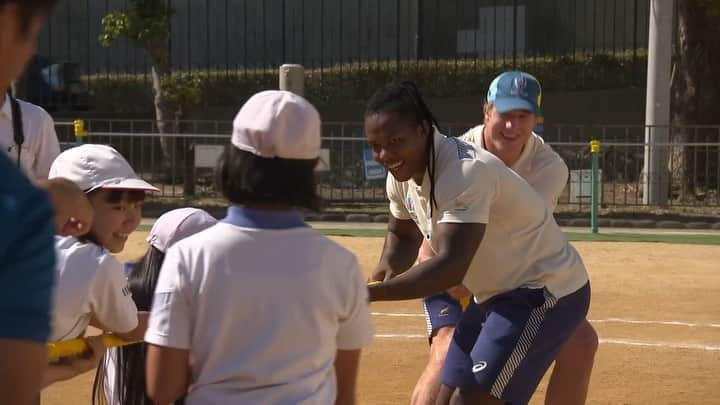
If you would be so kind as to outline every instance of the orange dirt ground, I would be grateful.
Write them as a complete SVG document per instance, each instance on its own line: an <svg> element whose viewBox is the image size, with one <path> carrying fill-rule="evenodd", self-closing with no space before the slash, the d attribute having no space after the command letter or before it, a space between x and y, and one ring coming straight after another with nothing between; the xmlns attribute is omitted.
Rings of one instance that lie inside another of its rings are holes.
<svg viewBox="0 0 720 405"><path fill-rule="evenodd" d="M593 295L589 318L601 337L588 399L588 404L720 404L720 246L595 242L575 242L591 274ZM407 404L413 387L427 359L424 319L419 301L372 304L377 334L411 335L410 337L378 338L363 352L359 381L358 395L360 404ZM66 382L58 383L43 391L42 403L46 405L73 404L89 404L93 373L88 373ZM334 239L357 254L365 273L369 274L377 261L382 245L382 238L339 237ZM137 258L145 252L144 231L133 235L121 257L125 260ZM546 375L531 403L542 404L547 380ZM400 313L414 316L388 316Z"/></svg>

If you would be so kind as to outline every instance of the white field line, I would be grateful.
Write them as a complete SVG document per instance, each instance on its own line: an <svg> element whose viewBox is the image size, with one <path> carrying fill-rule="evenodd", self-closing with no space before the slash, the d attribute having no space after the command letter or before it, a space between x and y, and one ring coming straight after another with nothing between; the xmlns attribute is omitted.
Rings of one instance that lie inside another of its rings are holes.
<svg viewBox="0 0 720 405"><path fill-rule="evenodd" d="M607 318L609 319L588 320L593 323L620 323L637 324L660 325L676 326L695 327L716 328L720 328L720 323L696 323L677 321L659 321L637 320L633 320L617 318Z"/></svg>
<svg viewBox="0 0 720 405"><path fill-rule="evenodd" d="M425 317L425 315L420 313L394 313L376 312L372 312L371 315L376 316L398 317Z"/></svg>
<svg viewBox="0 0 720 405"><path fill-rule="evenodd" d="M642 341L627 339L606 339L602 338L598 340L602 344L612 344L628 346L651 347L665 349L684 349L691 350L714 351L720 351L720 346L707 345L688 343L678 342ZM378 334L374 337L381 339L427 339L427 336L423 334Z"/></svg>
<svg viewBox="0 0 720 405"><path fill-rule="evenodd" d="M606 339L600 338L599 341L602 344L613 344L631 346L651 347L694 350L715 351L720 351L720 346L698 344L679 342L670 342L648 341L641 341L625 339L612 339L610 338Z"/></svg>
<svg viewBox="0 0 720 405"><path fill-rule="evenodd" d="M716 328L720 328L720 323L697 323L678 321L662 321L640 320L636 320L617 318L608 318L606 319L594 319L588 320L592 323L619 323L634 324L659 325L693 327ZM425 317L425 315L420 313L396 313L372 312L372 316L399 317Z"/></svg>
<svg viewBox="0 0 720 405"><path fill-rule="evenodd" d="M384 333L386 334L376 334L374 338L394 339L413 339L420 338L427 339L427 335L425 334L395 334L389 333L391 334Z"/></svg>

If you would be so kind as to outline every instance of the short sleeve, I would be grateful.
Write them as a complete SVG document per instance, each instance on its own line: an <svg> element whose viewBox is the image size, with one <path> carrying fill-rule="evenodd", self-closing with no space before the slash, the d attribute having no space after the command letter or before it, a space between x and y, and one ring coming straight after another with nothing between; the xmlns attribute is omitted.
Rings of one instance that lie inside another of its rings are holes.
<svg viewBox="0 0 720 405"><path fill-rule="evenodd" d="M568 178L568 167L559 155L550 149L543 152L544 156L544 163L536 168L528 180L528 182L552 209L556 207L559 198L567 184Z"/></svg>
<svg viewBox="0 0 720 405"><path fill-rule="evenodd" d="M405 205L404 201L405 195L397 181L389 174L386 181L386 190L389 201L389 209L391 214L396 218L402 220L409 220L411 217Z"/></svg>
<svg viewBox="0 0 720 405"><path fill-rule="evenodd" d="M101 325L113 332L124 333L131 331L137 327L138 323L137 309L129 291L122 264L109 253L105 253L100 259L98 265L98 270L91 286L89 301L92 312Z"/></svg>
<svg viewBox="0 0 720 405"><path fill-rule="evenodd" d="M496 168L479 160L463 160L452 163L441 175L435 184L439 185L436 195L438 205L438 223L488 223L490 210L493 202L497 197L499 176Z"/></svg>
<svg viewBox="0 0 720 405"><path fill-rule="evenodd" d="M190 310L189 287L186 277L188 266L183 259L182 255L177 246L173 246L169 249L161 269L154 296L148 327L145 336L145 341L156 345L181 349L189 349L191 341L191 331L192 319Z"/></svg>
<svg viewBox="0 0 720 405"><path fill-rule="evenodd" d="M9 338L24 339L45 343L50 335L50 313L55 271L54 228L52 210L47 196L41 191L34 188L16 168L8 165L9 159L1 155L2 162L0 168L6 177L5 183L0 188L0 221L3 225L4 235L0 236L0 317L3 321L0 327L0 338Z"/></svg>
<svg viewBox="0 0 720 405"><path fill-rule="evenodd" d="M337 348L340 350L358 350L368 345L371 341L374 335L374 329L371 320L367 287L366 283L363 278L357 261L354 256L350 264L351 270L351 276L349 282L347 283L348 289L346 296L346 307L343 315L340 320L337 338Z"/></svg>
<svg viewBox="0 0 720 405"><path fill-rule="evenodd" d="M37 154L33 170L33 174L36 179L47 179L49 174L50 167L60 152L59 142L57 136L53 120L51 116L44 110L40 109L42 113L42 120L40 138L38 143Z"/></svg>

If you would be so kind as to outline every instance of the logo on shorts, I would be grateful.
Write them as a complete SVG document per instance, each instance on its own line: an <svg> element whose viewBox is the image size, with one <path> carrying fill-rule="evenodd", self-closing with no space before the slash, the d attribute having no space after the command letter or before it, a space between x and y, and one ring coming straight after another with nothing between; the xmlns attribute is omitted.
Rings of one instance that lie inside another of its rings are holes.
<svg viewBox="0 0 720 405"><path fill-rule="evenodd" d="M449 312L449 307L450 306L446 305L439 311L438 315L439 317L443 317L448 316Z"/></svg>
<svg viewBox="0 0 720 405"><path fill-rule="evenodd" d="M473 365L472 370L473 373L475 373L479 372L483 370L487 367L487 364L484 360Z"/></svg>

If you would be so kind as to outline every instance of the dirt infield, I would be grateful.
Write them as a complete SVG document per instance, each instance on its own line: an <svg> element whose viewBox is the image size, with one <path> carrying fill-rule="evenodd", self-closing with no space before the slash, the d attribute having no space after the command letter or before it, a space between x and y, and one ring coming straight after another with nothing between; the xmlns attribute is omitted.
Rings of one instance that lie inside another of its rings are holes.
<svg viewBox="0 0 720 405"><path fill-rule="evenodd" d="M588 404L720 404L720 261L720 246L682 245L643 243L602 243L576 242L575 246L579 249L591 274L593 296L589 319L600 335L601 341L590 389ZM407 404L416 379L424 366L427 354L424 321L419 301L372 304L373 317L379 337L363 353L358 394L360 404ZM42 403L49 405L90 403L92 375L87 374L44 390ZM365 273L369 273L377 261L382 244L381 238L337 237L335 239L358 255ZM144 232L134 234L121 258L126 260L137 257L145 251ZM533 404L543 404L546 380L542 382L533 400Z"/></svg>

